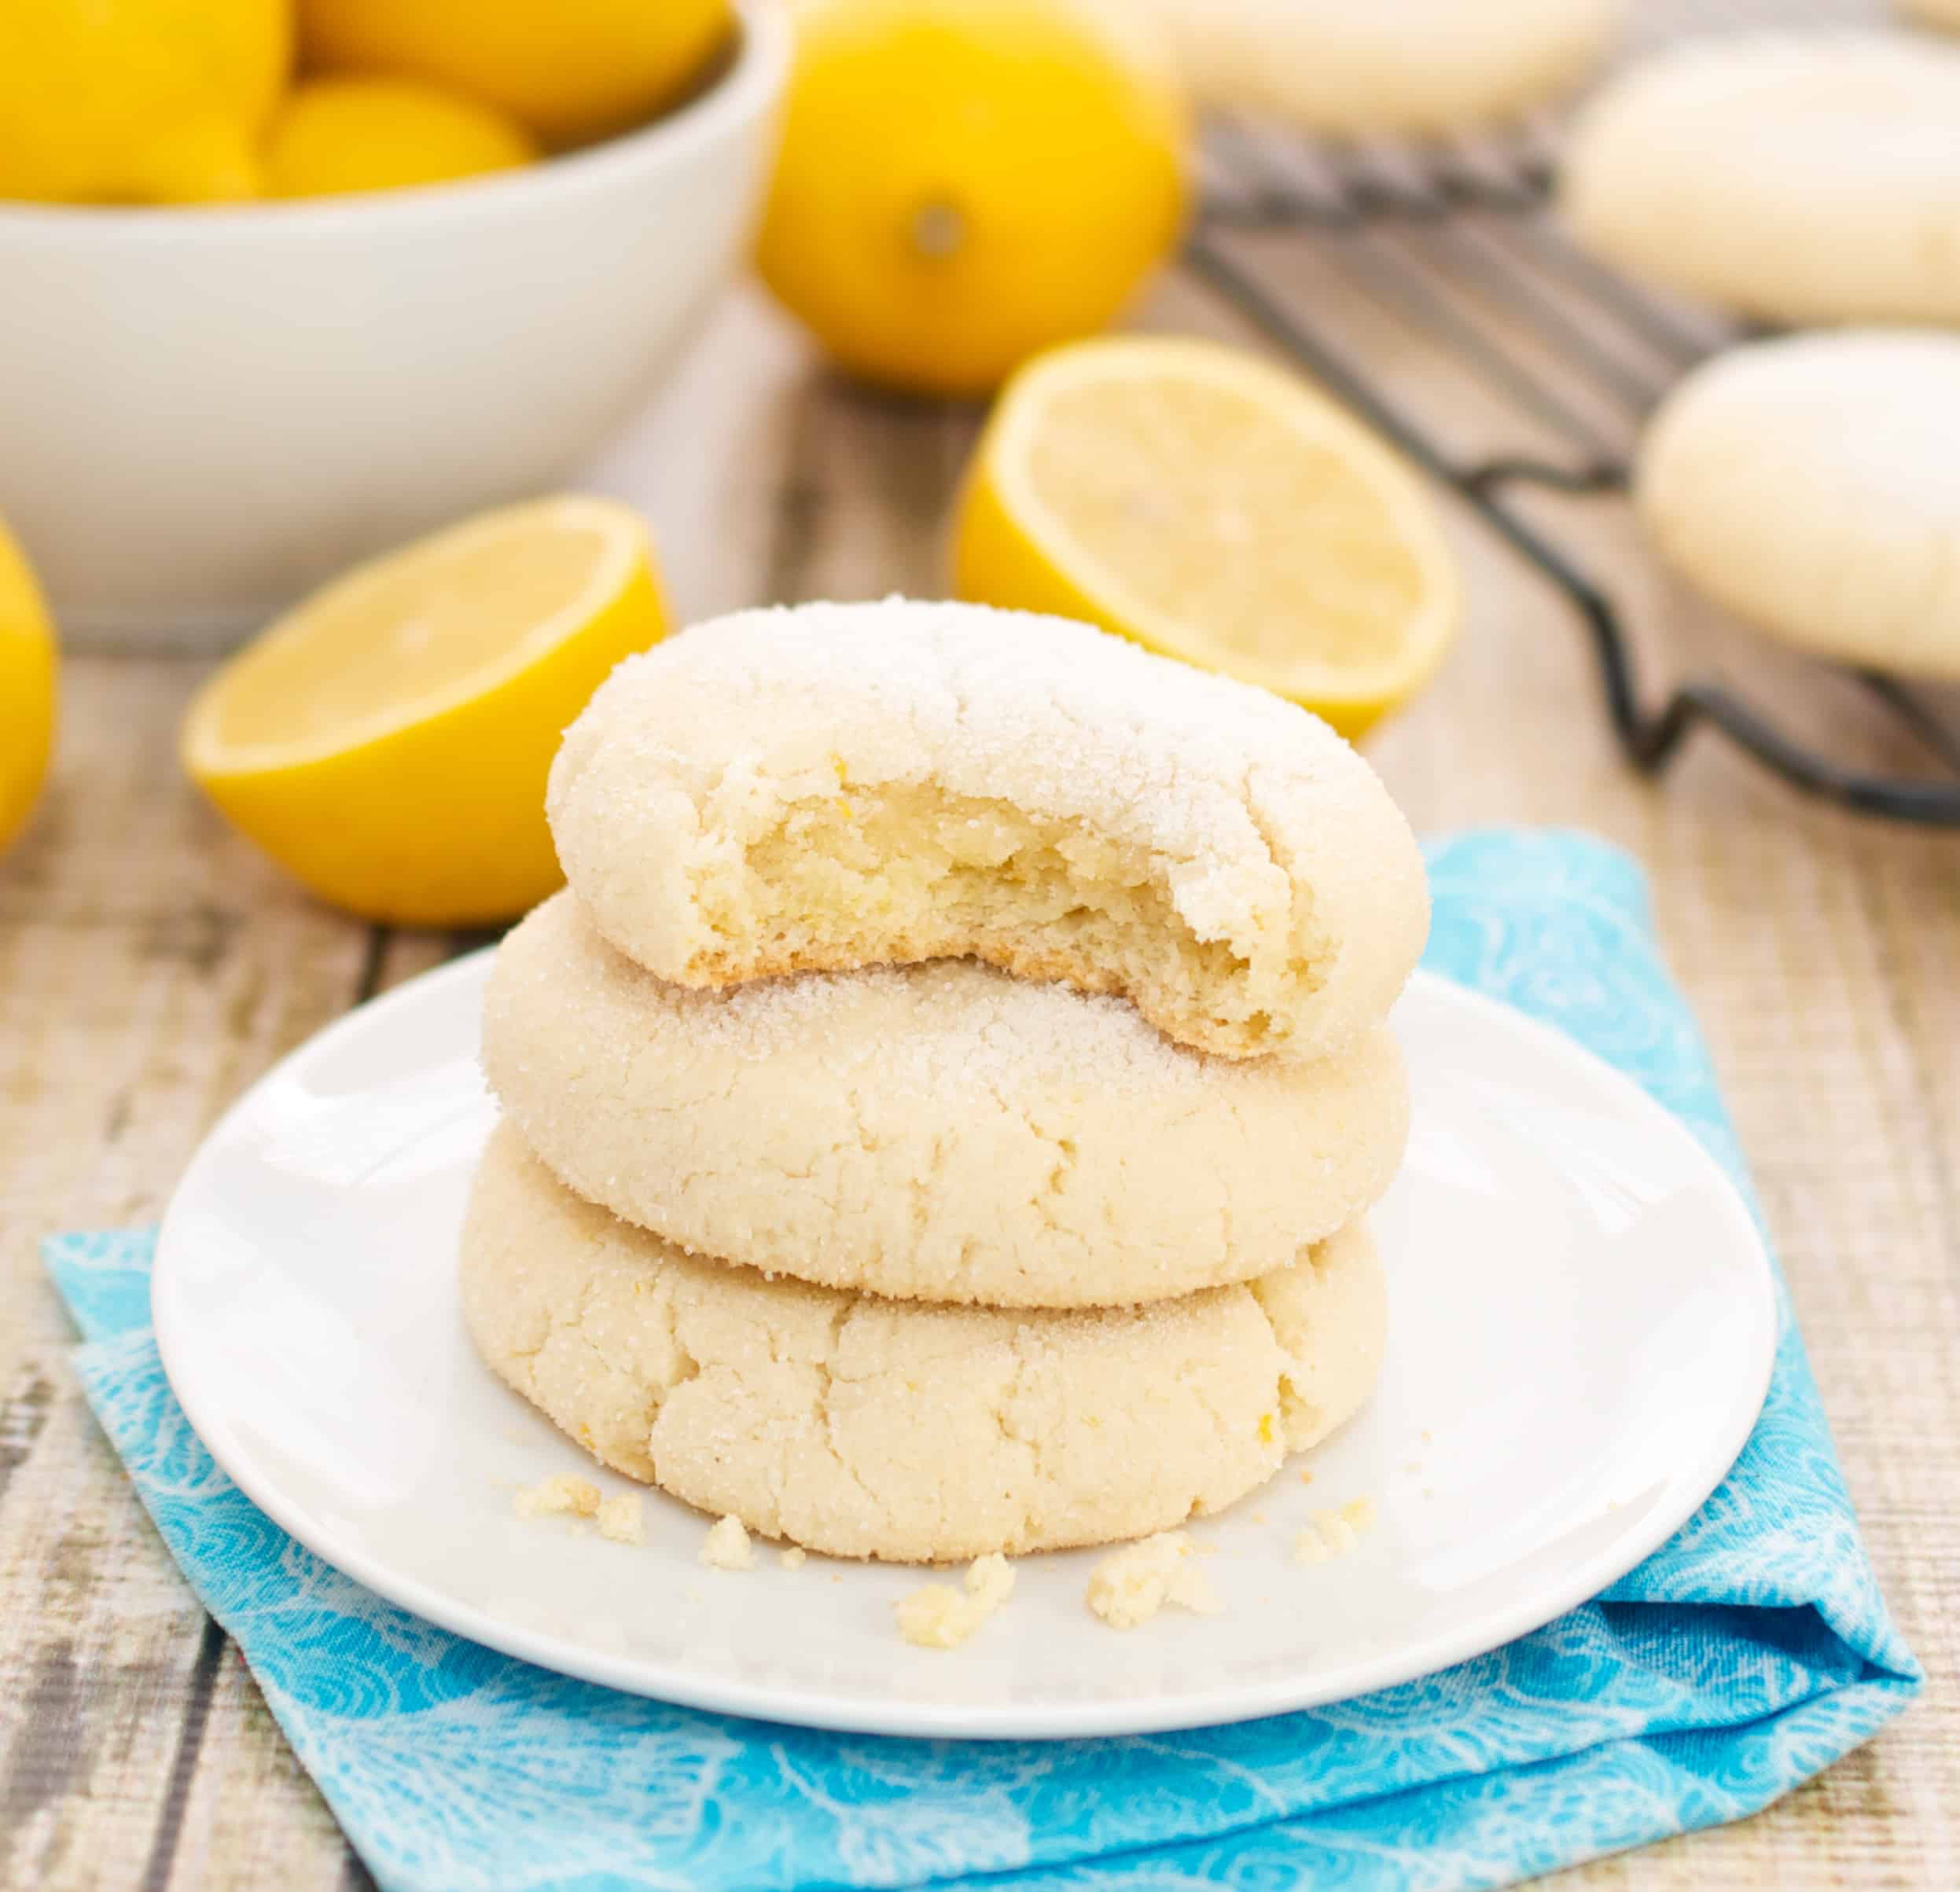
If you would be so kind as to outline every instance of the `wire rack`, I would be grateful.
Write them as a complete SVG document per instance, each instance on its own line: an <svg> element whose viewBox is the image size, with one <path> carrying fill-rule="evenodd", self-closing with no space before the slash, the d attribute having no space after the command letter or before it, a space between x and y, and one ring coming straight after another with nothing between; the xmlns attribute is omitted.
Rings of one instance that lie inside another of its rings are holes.
<svg viewBox="0 0 1960 1892"><path fill-rule="evenodd" d="M1712 730L1793 787L1862 814L1921 825L1960 827L1960 722L1932 693L1877 672L1807 666L1849 683L1886 724L1876 766L1833 740L1833 718L1792 718L1788 700L1724 674L1686 673L1664 691L1649 689L1628 610L1565 536L1542 522L1534 494L1601 505L1624 502L1631 442L1646 414L1681 373L1734 338L1734 331L1624 280L1568 242L1547 209L1559 128L1546 119L1495 138L1419 148L1318 147L1262 126L1217 123L1207 140L1206 202L1186 259L1194 274L1294 360L1385 433L1561 594L1589 641L1615 737L1636 769L1658 775L1697 728ZM1315 297L1284 265L1288 246L1301 243L1392 332L1447 355L1453 369L1517 422L1530 450L1465 455L1398 383L1395 350L1351 322L1344 332L1318 318ZM1635 13L1635 40L1778 18L1844 19L1865 10L1844 5L1661 6Z"/></svg>

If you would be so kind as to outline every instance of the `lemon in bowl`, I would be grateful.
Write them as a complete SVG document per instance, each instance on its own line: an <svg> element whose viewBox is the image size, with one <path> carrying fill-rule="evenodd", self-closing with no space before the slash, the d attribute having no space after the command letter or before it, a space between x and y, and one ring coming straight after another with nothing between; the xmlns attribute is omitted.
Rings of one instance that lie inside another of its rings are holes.
<svg viewBox="0 0 1960 1892"><path fill-rule="evenodd" d="M745 256L771 156L790 32L773 0L741 0L737 44L705 87L655 122L589 149L434 187L177 210L0 204L0 509L28 544L65 637L127 648L221 649L354 561L466 514L560 487L638 412Z"/></svg>
<svg viewBox="0 0 1960 1892"><path fill-rule="evenodd" d="M1203 340L1136 336L1082 343L1033 361L1007 386L987 423L963 487L954 531L954 587L963 599L1083 619L1166 654L1259 685L1311 709L1351 738L1415 694L1443 662L1461 617L1461 586L1431 503L1414 474L1385 443L1317 388L1260 356Z"/></svg>
<svg viewBox="0 0 1960 1892"><path fill-rule="evenodd" d="M276 111L267 135L262 166L264 193L275 198L299 198L416 187L488 175L531 163L539 156L535 142L515 121L475 100L417 81L386 77L332 76L310 80L295 88Z"/></svg>
<svg viewBox="0 0 1960 1892"><path fill-rule="evenodd" d="M623 505L568 496L503 509L464 523L357 568L297 606L213 675L188 711L179 744L186 770L228 819L324 901L373 921L415 926L466 926L512 917L550 894L561 880L543 809L546 777L562 732L616 663L664 637L668 619L644 523Z"/></svg>
<svg viewBox="0 0 1960 1892"><path fill-rule="evenodd" d="M299 0L301 42L308 64L322 70L386 74L415 78L492 106L556 148L588 142L646 121L684 94L734 36L735 14L730 0Z"/></svg>
<svg viewBox="0 0 1960 1892"><path fill-rule="evenodd" d="M183 204L234 200L257 194L256 146L291 65L290 0L9 0L0 7L0 198L68 203Z"/></svg>

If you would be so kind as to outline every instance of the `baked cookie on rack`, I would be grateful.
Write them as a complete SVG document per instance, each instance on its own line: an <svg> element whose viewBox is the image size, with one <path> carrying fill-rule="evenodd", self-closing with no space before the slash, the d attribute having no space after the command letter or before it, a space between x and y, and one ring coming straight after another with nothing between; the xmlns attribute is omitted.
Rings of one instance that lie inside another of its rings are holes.
<svg viewBox="0 0 1960 1892"><path fill-rule="evenodd" d="M1757 628L1814 653L1854 666L1960 680L1960 336L1926 331L1848 330L1760 341L1723 355L1688 377L1662 404L1639 449L1635 494L1641 518L1660 555L1700 590Z"/></svg>
<svg viewBox="0 0 1960 1892"><path fill-rule="evenodd" d="M1559 204L1576 237L1603 258L1662 286L1749 317L1782 324L1960 322L1960 48L1921 36L1848 30L1752 34L1692 42L1640 63L1601 90L1576 119L1561 170Z"/></svg>
<svg viewBox="0 0 1960 1892"><path fill-rule="evenodd" d="M1142 0L1142 10L1162 22L1199 102L1282 123L1314 133L1344 136L1445 134L1503 122L1566 91L1598 63L1617 31L1624 0Z"/></svg>

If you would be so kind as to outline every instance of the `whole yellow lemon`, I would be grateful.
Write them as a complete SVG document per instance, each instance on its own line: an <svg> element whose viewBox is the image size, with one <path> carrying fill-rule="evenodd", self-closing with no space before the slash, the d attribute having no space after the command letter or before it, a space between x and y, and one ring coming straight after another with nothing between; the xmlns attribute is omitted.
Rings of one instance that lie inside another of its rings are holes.
<svg viewBox="0 0 1960 1892"><path fill-rule="evenodd" d="M730 0L300 0L301 43L307 60L318 68L385 73L417 78L473 96L506 112L553 146L574 145L612 134L656 115L695 81L734 30Z"/></svg>
<svg viewBox="0 0 1960 1892"><path fill-rule="evenodd" d="M31 571L3 524L0 524L0 851L4 850L25 823L38 795L50 754L55 726L57 659L55 633Z"/></svg>
<svg viewBox="0 0 1960 1892"><path fill-rule="evenodd" d="M0 197L77 203L179 204L237 199L256 194L256 144L291 63L289 0L0 0Z"/></svg>
<svg viewBox="0 0 1960 1892"><path fill-rule="evenodd" d="M525 165L538 156L535 144L521 127L490 107L417 81L384 78L340 77L312 80L296 88L274 116L264 156L265 189L274 198L306 197L433 184Z"/></svg>
<svg viewBox="0 0 1960 1892"><path fill-rule="evenodd" d="M1173 72L1157 42L1112 6L1080 0L811 0L796 11L798 44L781 152L763 222L758 259L765 281L841 366L868 380L905 391L968 397L989 392L1031 354L1104 328L1179 237L1188 204L1190 119Z"/></svg>

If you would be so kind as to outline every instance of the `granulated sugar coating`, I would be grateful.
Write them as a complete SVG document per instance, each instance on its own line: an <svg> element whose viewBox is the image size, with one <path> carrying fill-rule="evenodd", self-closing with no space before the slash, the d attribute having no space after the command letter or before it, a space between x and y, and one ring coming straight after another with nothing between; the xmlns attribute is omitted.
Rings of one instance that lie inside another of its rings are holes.
<svg viewBox="0 0 1960 1892"><path fill-rule="evenodd" d="M502 943L487 995L482 1053L490 1081L535 1152L578 1193L697 1252L734 1258L766 1271L895 1297L1014 1306L1083 1306L1156 1300L1265 1273L1357 1218L1387 1188L1403 1156L1409 1112L1406 1074L1393 1034L1377 1025L1326 1060L1225 1060L1171 1044L1122 1001L1015 979L969 961L764 981L723 993L666 984L611 949L567 893L540 907Z"/></svg>
<svg viewBox="0 0 1960 1892"><path fill-rule="evenodd" d="M776 975L972 956L1024 976L1125 996L1173 1039L1229 1056L1329 1055L1385 1015L1418 957L1428 924L1424 870L1409 828L1366 762L1316 718L1259 689L1160 658L1080 624L973 606L895 601L750 612L703 625L620 666L568 733L551 775L549 813L567 878L611 943L664 979L692 986L723 986Z"/></svg>
<svg viewBox="0 0 1960 1892"><path fill-rule="evenodd" d="M752 1269L692 1256L584 1203L556 1182L507 1122L495 1132L476 1178L462 1242L462 1312L477 1347L491 1368L608 1466L765 1535L843 1556L937 1562L1109 1541L1163 1530L1230 1504L1351 1416L1373 1389L1382 1359L1385 1295L1373 1245L1358 1225L1251 1286L1218 1288L1155 1307L1088 1313L1019 1312L895 1302L764 1277Z"/></svg>

